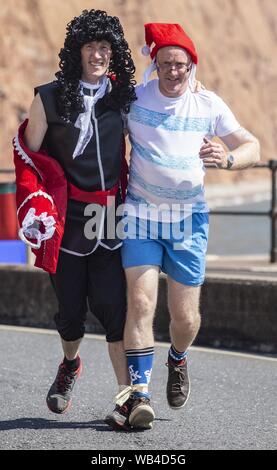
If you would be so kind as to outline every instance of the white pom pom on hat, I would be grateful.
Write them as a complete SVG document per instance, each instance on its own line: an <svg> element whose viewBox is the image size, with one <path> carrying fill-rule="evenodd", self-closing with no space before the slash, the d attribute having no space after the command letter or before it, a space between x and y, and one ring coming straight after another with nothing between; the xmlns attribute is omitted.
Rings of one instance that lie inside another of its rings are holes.
<svg viewBox="0 0 277 470"><path fill-rule="evenodd" d="M141 50L142 55L147 56L151 55L150 54L150 47L148 45L144 45Z"/></svg>

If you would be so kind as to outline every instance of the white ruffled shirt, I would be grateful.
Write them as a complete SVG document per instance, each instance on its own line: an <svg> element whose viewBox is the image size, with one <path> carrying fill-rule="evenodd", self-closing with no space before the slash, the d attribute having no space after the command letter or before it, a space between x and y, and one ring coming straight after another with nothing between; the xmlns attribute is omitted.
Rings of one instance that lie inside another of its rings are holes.
<svg viewBox="0 0 277 470"><path fill-rule="evenodd" d="M100 99L105 95L107 88L109 84L109 78L105 75L99 85L95 85L81 81L80 80L81 90L81 94L83 95L84 101L85 111L82 113L80 113L75 123L75 127L80 129L79 137L75 148L73 154L73 159L82 154L91 139L93 135L93 126L91 120L91 116L93 107L99 99ZM83 88L88 88L97 92L93 95L85 95L83 92Z"/></svg>

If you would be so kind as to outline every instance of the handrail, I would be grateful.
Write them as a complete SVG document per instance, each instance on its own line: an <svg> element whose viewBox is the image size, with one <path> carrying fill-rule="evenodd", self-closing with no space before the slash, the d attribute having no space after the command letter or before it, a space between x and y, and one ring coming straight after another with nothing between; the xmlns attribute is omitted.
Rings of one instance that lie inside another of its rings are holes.
<svg viewBox="0 0 277 470"><path fill-rule="evenodd" d="M214 210L210 210L210 215L239 216L269 216L271 221L270 246L270 263L277 263L277 201L276 182L277 160L272 159L266 162L260 162L251 167L253 169L262 169L266 168L270 170L271 174L271 207L269 211L236 211ZM10 174L14 173L14 169L0 169L0 174Z"/></svg>
<svg viewBox="0 0 277 470"><path fill-rule="evenodd" d="M222 215L226 216L230 215L247 216L269 216L271 221L270 246L270 263L277 263L277 204L276 181L277 160L272 159L267 162L258 163L251 168L255 169L268 168L271 172L271 205L270 210L266 211L236 211L214 210L210 210L210 215Z"/></svg>

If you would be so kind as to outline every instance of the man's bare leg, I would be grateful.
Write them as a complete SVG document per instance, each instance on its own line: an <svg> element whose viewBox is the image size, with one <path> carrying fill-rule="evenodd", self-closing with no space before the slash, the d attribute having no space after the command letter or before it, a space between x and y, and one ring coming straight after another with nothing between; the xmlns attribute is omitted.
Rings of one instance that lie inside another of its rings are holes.
<svg viewBox="0 0 277 470"><path fill-rule="evenodd" d="M153 320L157 301L159 268L158 266L140 266L126 269L127 289L127 303L128 307L124 335L124 342L132 387L132 400L129 412L129 423L133 428L147 429L151 429L155 415L150 403L148 390L148 386L151 376L154 352Z"/></svg>
<svg viewBox="0 0 277 470"><path fill-rule="evenodd" d="M168 277L168 304L170 315L170 333L173 346L179 351L186 351L193 342L199 330L201 320L199 310L200 287L188 286L184 285L173 280L172 278Z"/></svg>
<svg viewBox="0 0 277 470"><path fill-rule="evenodd" d="M57 375L47 395L46 401L48 407L52 412L60 414L66 412L71 405L72 399L72 393L74 385L82 370L82 363L78 354L79 352L79 348L82 338L75 341L66 341L61 338L62 347L64 354L64 360L59 366Z"/></svg>
<svg viewBox="0 0 277 470"><path fill-rule="evenodd" d="M128 304L127 316L124 333L124 345L126 350L131 349L139 349L146 348L154 345L153 328L153 322L157 299L159 266L140 266L126 269L127 289L127 306Z"/></svg>
<svg viewBox="0 0 277 470"><path fill-rule="evenodd" d="M61 339L64 356L70 361L75 360L79 352L79 347L82 340L82 338L79 339L75 341L66 341L62 339Z"/></svg>
<svg viewBox="0 0 277 470"><path fill-rule="evenodd" d="M116 377L120 390L125 384L126 388L130 383L130 379L127 364L124 346L123 341L119 341L115 342L108 342L108 349L110 358Z"/></svg>
<svg viewBox="0 0 277 470"><path fill-rule="evenodd" d="M190 391L190 385L187 367L187 350L195 338L199 330L200 324L199 302L200 292L200 287L188 286L179 283L168 277L168 303L170 314L170 327L171 345L168 357L168 371L167 394L167 398L169 406L174 409L182 408L186 403L188 399Z"/></svg>

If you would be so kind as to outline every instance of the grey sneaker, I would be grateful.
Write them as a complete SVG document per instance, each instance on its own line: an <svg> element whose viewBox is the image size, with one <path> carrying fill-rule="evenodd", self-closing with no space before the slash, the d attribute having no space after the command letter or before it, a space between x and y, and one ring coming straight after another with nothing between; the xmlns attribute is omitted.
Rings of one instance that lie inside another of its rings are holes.
<svg viewBox="0 0 277 470"><path fill-rule="evenodd" d="M128 421L131 428L138 429L151 429L155 418L154 412L150 404L150 399L146 397L137 397L134 395L130 397L133 401Z"/></svg>
<svg viewBox="0 0 277 470"><path fill-rule="evenodd" d="M183 365L176 365L169 360L167 364L168 370L167 395L167 399L169 406L173 409L178 409L184 407L189 397L190 389L190 384L187 367L187 359Z"/></svg>
<svg viewBox="0 0 277 470"><path fill-rule="evenodd" d="M128 423L128 419L133 400L129 398L124 404L120 406L120 405L116 404L115 408L105 417L104 422L115 429L125 429L129 428Z"/></svg>
<svg viewBox="0 0 277 470"><path fill-rule="evenodd" d="M75 370L68 370L63 361L60 365L58 369L57 375L47 395L46 400L47 405L50 410L55 413L61 414L67 411L71 404L72 398L71 398L74 385L77 379L80 375L82 370L82 362L80 358L79 368Z"/></svg>

